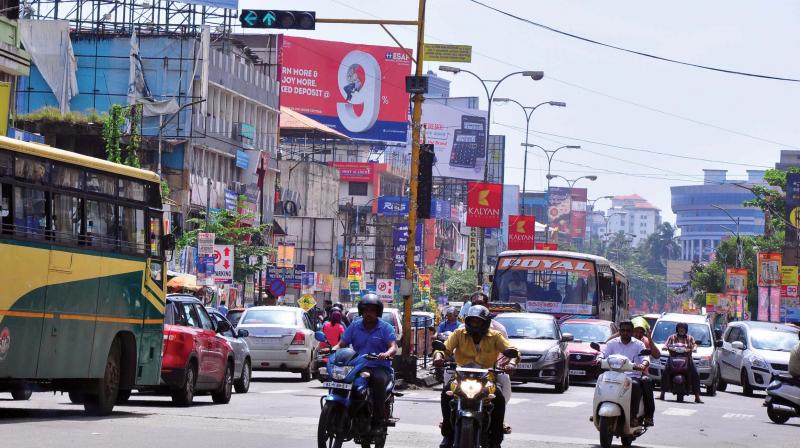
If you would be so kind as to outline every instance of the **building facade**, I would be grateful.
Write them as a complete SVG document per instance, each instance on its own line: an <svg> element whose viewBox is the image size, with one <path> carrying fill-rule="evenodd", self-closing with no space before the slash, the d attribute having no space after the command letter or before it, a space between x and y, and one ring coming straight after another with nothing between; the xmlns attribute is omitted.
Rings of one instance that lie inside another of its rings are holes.
<svg viewBox="0 0 800 448"><path fill-rule="evenodd" d="M706 169L703 185L677 186L671 188L672 199L671 204L673 212L678 216L676 224L680 231L681 259L689 261L709 261L712 254L722 240L735 232L737 226L735 220L739 220L739 234L744 235L763 235L765 219L763 212L758 208L744 206L742 202L755 198L748 188L758 184L763 184L763 171L752 170L748 171L748 180L744 182L735 182L727 179L727 170L714 170Z"/></svg>
<svg viewBox="0 0 800 448"><path fill-rule="evenodd" d="M635 247L649 236L654 233L661 223L660 210L651 204L645 199L638 195L632 194L633 195L616 196L611 199L612 205L605 215L608 217L607 229L603 229L603 234L616 234L620 232L627 233Z"/></svg>

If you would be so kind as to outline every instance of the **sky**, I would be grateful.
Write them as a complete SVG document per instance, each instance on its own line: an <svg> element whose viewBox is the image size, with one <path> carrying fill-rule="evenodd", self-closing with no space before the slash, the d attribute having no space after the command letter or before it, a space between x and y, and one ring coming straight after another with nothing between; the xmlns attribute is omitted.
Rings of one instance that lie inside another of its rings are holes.
<svg viewBox="0 0 800 448"><path fill-rule="evenodd" d="M781 149L800 149L797 122L800 84L710 71L657 60L602 47L539 28L488 9L469 0L427 0L425 42L472 45L471 64L450 64L475 72L485 79L497 79L517 70L544 70L545 78L537 82L516 75L499 86L496 97L510 97L528 106L547 101L565 101L567 108L540 107L533 116L529 141L551 150L563 145L582 145L580 150L562 150L555 156L551 172L571 179L596 174L597 182L582 180L575 186L589 187L589 199L610 195L639 194L661 209L663 220L675 223L670 204L670 186L702 183L702 169L727 169L729 178L744 180L747 170L774 167ZM480 0L486 4L543 25L616 46L700 65L787 78L800 78L800 36L796 25L800 16L800 2L784 0L761 2L736 0L674 1L668 2L608 1ZM270 9L312 10L324 18L416 19L418 0L269 0ZM505 183L522 185L525 118L518 105L494 105L490 133L507 135ZM318 24L315 31L286 31L290 35L358 43L394 46L392 39L377 25ZM479 82L467 74L438 73L451 81L451 96L479 96L482 109L486 107L485 93ZM542 190L546 184L547 163L541 149L529 151L527 190ZM409 26L390 26L390 30L406 48L416 48L416 29ZM265 8L263 0L240 0L240 8ZM425 72L444 63L424 62ZM599 201L596 208L605 209L611 204ZM563 186L563 181L554 180L552 186Z"/></svg>

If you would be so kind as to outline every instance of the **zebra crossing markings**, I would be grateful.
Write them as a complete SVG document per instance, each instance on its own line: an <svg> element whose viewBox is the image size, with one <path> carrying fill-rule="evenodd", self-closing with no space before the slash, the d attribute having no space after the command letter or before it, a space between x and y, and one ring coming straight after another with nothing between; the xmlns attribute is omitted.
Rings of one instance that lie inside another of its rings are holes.
<svg viewBox="0 0 800 448"><path fill-rule="evenodd" d="M671 407L662 412L662 415L676 416L687 417L694 415L698 410L682 408L677 408Z"/></svg>

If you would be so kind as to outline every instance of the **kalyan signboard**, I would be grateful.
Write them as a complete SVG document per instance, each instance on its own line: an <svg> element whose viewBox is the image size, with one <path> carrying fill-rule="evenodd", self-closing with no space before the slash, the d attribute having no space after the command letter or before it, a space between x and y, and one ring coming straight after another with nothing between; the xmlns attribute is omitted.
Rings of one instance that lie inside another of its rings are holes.
<svg viewBox="0 0 800 448"><path fill-rule="evenodd" d="M508 250L533 250L535 247L535 217L531 216L509 215L508 243Z"/></svg>
<svg viewBox="0 0 800 448"><path fill-rule="evenodd" d="M396 47L365 45L288 36L280 36L281 105L307 116L355 139L401 142L407 141L407 118L409 97L405 90L405 77L411 74L411 59L403 49Z"/></svg>
<svg viewBox="0 0 800 448"><path fill-rule="evenodd" d="M468 206L466 224L468 227L489 228L500 228L502 219L501 206L502 208L502 197L503 185L499 184L479 182L468 182Z"/></svg>

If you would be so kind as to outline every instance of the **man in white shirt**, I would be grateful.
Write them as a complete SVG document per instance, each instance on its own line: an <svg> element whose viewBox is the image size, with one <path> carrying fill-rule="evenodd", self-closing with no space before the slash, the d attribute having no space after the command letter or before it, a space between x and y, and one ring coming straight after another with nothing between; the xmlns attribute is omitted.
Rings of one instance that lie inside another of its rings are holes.
<svg viewBox="0 0 800 448"><path fill-rule="evenodd" d="M638 413L638 409L640 397L644 397L644 426L652 426L655 405L654 401L652 385L646 374L650 362L640 354L647 349L643 343L637 339L632 338L634 324L630 321L624 321L619 324L619 336L608 341L602 351L604 358L614 354L626 356L635 366L635 371L626 372L633 382L631 413L634 418Z"/></svg>

